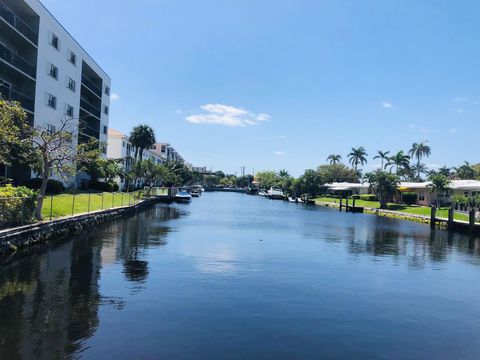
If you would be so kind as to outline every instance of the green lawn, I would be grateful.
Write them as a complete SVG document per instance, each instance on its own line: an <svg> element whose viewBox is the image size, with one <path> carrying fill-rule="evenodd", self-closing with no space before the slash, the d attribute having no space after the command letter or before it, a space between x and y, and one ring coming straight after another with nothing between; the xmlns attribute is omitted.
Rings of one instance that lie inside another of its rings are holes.
<svg viewBox="0 0 480 360"><path fill-rule="evenodd" d="M388 206L388 210L398 211L404 213L417 215L430 216L431 212L430 207L422 206L412 206L399 204L389 203ZM380 208L380 203L372 201L366 201L357 199L355 203L356 206L373 208L376 209ZM339 199L332 198L328 197L320 197L315 199L315 203L334 203L339 204ZM438 208L437 211L437 217L444 218L448 218L448 208ZM455 212L454 217L457 221L458 220L468 221L468 216L464 214L456 213ZM349 199L349 205L352 205L352 201L353 200ZM345 198L342 203L345 205Z"/></svg>
<svg viewBox="0 0 480 360"><path fill-rule="evenodd" d="M119 193L121 192L112 193L108 192L100 193L64 194L55 195L46 197L43 204L42 215L47 221L51 217L53 218L65 216L70 216L73 214L85 213L93 211L117 207L131 205L138 202L140 200L141 190L134 193Z"/></svg>

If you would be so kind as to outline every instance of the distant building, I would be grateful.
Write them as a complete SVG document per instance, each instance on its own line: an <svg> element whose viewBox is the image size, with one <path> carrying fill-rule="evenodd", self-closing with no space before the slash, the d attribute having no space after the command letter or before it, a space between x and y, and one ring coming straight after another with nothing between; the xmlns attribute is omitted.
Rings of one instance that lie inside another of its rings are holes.
<svg viewBox="0 0 480 360"><path fill-rule="evenodd" d="M4 99L19 101L27 113L29 121L36 127L51 131L58 129L61 119L72 118L79 144L86 142L92 138L106 143L109 119L110 95L110 78L66 30L38 0L0 0L0 93ZM14 180L15 184L23 184L32 176L28 167L17 165L7 168L0 164L0 173ZM75 179L71 179L66 185L75 185Z"/></svg>
<svg viewBox="0 0 480 360"><path fill-rule="evenodd" d="M158 155L163 157L166 161L176 161L184 163L185 162L182 156L168 143L156 143L151 150Z"/></svg>

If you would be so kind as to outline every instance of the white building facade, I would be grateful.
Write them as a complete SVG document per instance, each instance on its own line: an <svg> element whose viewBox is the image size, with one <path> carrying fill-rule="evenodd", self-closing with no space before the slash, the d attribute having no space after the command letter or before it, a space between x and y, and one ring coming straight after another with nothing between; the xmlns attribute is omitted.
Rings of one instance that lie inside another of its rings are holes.
<svg viewBox="0 0 480 360"><path fill-rule="evenodd" d="M111 79L101 68L38 0L0 0L0 92L5 99L19 101L28 114L29 121L36 127L52 131L60 126L62 119L71 118L79 144L86 142L93 138L106 143L109 123ZM2 169L7 176L19 183L26 181L31 175L29 171L22 167ZM74 178L69 185L76 185Z"/></svg>

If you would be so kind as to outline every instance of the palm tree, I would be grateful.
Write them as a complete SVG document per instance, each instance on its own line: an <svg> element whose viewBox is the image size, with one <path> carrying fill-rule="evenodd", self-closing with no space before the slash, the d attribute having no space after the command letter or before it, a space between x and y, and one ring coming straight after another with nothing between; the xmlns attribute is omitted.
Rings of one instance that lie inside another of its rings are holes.
<svg viewBox="0 0 480 360"><path fill-rule="evenodd" d="M384 151L378 150L377 152L378 156L377 154L373 159L381 159L381 170L385 169L384 168L384 164L386 160L388 163L388 156L390 153L390 151Z"/></svg>
<svg viewBox="0 0 480 360"><path fill-rule="evenodd" d="M327 162L328 160L330 164L336 164L340 162L342 158L342 156L338 154L332 154L327 157Z"/></svg>
<svg viewBox="0 0 480 360"><path fill-rule="evenodd" d="M393 167L396 167L396 174L398 175L401 171L403 169L408 169L410 166L410 156L405 154L404 151L398 151L396 154L390 157L386 166L391 166L390 170L390 172Z"/></svg>
<svg viewBox="0 0 480 360"><path fill-rule="evenodd" d="M137 160L138 156L141 163L143 156L143 149L150 149L154 145L156 141L153 129L149 126L144 124L145 125L141 125L135 126L132 130L130 134L130 141L132 145L135 149L134 159Z"/></svg>
<svg viewBox="0 0 480 360"><path fill-rule="evenodd" d="M368 155L363 147L355 148L352 147L351 151L348 155L349 161L357 172L359 163L362 166L367 163L366 155L367 157Z"/></svg>
<svg viewBox="0 0 480 360"><path fill-rule="evenodd" d="M431 152L431 150L430 146L426 145L427 140L423 142L413 144L411 149L409 153L412 157L417 159L417 181L420 181L420 170L421 168L420 163L422 158L430 156Z"/></svg>
<svg viewBox="0 0 480 360"><path fill-rule="evenodd" d="M287 170L283 169L279 171L278 176L281 178L289 178L290 176L290 175Z"/></svg>

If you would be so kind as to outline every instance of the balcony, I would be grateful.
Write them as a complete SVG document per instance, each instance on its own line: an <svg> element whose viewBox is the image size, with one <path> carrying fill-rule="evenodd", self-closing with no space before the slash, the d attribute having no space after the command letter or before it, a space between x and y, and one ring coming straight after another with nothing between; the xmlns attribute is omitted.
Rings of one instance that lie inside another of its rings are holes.
<svg viewBox="0 0 480 360"><path fill-rule="evenodd" d="M102 96L102 90L91 80L84 76L82 76L82 84L96 95L101 98Z"/></svg>
<svg viewBox="0 0 480 360"><path fill-rule="evenodd" d="M99 119L100 119L101 114L101 110L94 105L87 101L85 98L81 97L80 102L80 106L81 108Z"/></svg>
<svg viewBox="0 0 480 360"><path fill-rule="evenodd" d="M38 32L33 29L17 16L8 8L4 5L0 3L0 17L2 18L15 29L22 34L32 42L37 45L38 43Z"/></svg>
<svg viewBox="0 0 480 360"><path fill-rule="evenodd" d="M11 88L4 85L0 85L0 92L4 99L11 101L17 101L21 104L23 108L33 113L34 111L34 100L31 98Z"/></svg>
<svg viewBox="0 0 480 360"><path fill-rule="evenodd" d="M94 128L82 123L79 126L79 133L85 136L96 139L98 140L100 137L100 132Z"/></svg>
<svg viewBox="0 0 480 360"><path fill-rule="evenodd" d="M37 77L36 76L36 67L28 61L15 53L10 49L4 45L0 43L0 58L2 59L14 67L20 70L33 78Z"/></svg>

